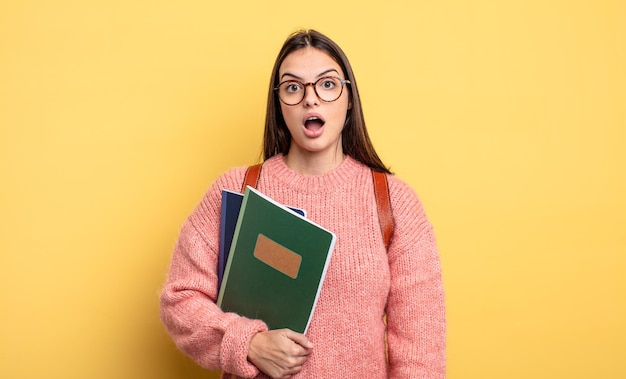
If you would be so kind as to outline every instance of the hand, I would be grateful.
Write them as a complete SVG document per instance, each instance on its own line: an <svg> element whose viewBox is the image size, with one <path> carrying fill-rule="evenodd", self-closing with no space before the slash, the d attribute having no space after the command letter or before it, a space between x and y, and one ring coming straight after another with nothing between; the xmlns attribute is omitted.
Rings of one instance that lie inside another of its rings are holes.
<svg viewBox="0 0 626 379"><path fill-rule="evenodd" d="M282 329L256 333L251 340L248 353L248 360L252 363L260 370L274 379L283 378L288 378L300 372L310 353L313 345L304 335L288 329Z"/></svg>

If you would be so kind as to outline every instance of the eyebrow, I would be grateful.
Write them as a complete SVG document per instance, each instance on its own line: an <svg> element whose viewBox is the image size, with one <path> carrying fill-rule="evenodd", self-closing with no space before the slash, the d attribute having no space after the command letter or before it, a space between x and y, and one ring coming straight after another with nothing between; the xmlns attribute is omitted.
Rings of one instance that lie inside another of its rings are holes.
<svg viewBox="0 0 626 379"><path fill-rule="evenodd" d="M339 73L337 69L331 68L322 72L316 76L318 78L323 76L329 73L334 71L335 72L339 75ZM286 72L281 75L281 80L286 76L290 76L294 78L299 80L303 80L302 78L294 74L287 72Z"/></svg>

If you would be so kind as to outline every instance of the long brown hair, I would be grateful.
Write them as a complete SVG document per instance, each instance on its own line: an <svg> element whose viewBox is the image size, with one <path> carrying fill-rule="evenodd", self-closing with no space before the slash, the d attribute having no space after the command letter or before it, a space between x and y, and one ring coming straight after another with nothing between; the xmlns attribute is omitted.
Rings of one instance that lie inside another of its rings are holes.
<svg viewBox="0 0 626 379"><path fill-rule="evenodd" d="M264 160L280 153L287 155L291 142L291 137L281 112L278 96L274 89L278 82L279 69L286 57L293 52L303 48L312 47L324 52L337 62L350 82L347 86L349 93L351 105L347 113L346 122L342 131L342 147L345 154L377 171L391 173L389 169L384 165L375 150L367 132L356 80L350 64L345 54L339 46L328 37L314 30L301 30L291 35L284 43L275 62L272 72L269 88L263 146L263 156Z"/></svg>

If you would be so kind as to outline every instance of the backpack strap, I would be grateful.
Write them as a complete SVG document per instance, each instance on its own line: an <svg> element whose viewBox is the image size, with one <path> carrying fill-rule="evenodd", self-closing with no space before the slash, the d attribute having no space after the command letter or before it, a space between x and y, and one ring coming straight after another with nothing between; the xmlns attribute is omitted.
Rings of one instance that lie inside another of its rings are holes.
<svg viewBox="0 0 626 379"><path fill-rule="evenodd" d="M380 226L384 241L385 247L388 250L393 233L394 224L390 201L390 197L386 173L372 170L372 175L376 202ZM256 188L260 175L262 164L257 164L248 167L246 171L242 187L241 192L245 192L246 185Z"/></svg>
<svg viewBox="0 0 626 379"><path fill-rule="evenodd" d="M372 170L374 189L378 212L380 226L386 248L388 250L393 233L394 224L390 201L390 197L386 173Z"/></svg>
<svg viewBox="0 0 626 379"><path fill-rule="evenodd" d="M249 168L246 171L241 191L243 193L245 192L246 186L250 186L256 188L259 180L262 164L258 164L247 167Z"/></svg>

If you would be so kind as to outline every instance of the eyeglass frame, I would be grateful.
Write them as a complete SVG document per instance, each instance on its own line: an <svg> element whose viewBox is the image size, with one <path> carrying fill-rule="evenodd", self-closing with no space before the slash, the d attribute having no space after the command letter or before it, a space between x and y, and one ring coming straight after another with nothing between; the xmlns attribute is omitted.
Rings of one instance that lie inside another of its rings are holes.
<svg viewBox="0 0 626 379"><path fill-rule="evenodd" d="M323 102L328 103L336 101L341 97L346 84L351 84L350 80L345 79L341 79L339 76L325 76L321 77L314 82L304 83L298 80L294 79L290 79L282 81L278 85L274 87L274 91L276 91L279 101L288 106L295 106L301 103L305 99L306 95L307 87L310 86L312 87L317 98ZM322 80L329 78L333 78L339 80L341 84L341 90L338 96L333 100L324 100L318 93L316 88L316 84ZM298 83L302 85L304 89L302 97L297 103L291 104L284 101L281 97L279 92L280 86L288 82L294 82Z"/></svg>

